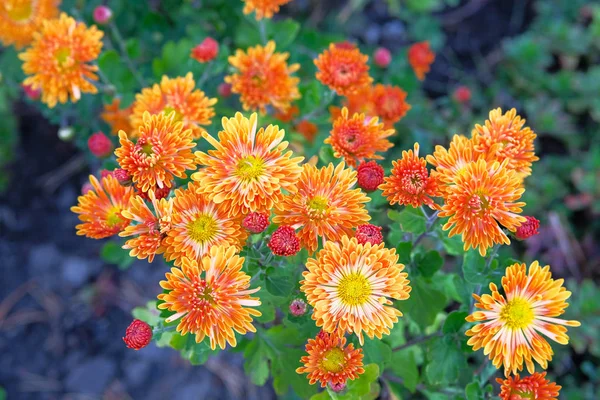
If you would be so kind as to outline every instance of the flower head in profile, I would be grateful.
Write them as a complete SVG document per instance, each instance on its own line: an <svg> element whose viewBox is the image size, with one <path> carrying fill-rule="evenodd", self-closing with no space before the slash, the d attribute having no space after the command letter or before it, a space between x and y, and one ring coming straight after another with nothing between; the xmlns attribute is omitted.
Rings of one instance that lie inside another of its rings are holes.
<svg viewBox="0 0 600 400"><path fill-rule="evenodd" d="M524 240L536 235L539 233L538 230L541 222L532 216L526 216L526 221L518 227L515 233L515 237L519 240Z"/></svg>
<svg viewBox="0 0 600 400"><path fill-rule="evenodd" d="M232 92L239 94L244 110L258 110L262 113L266 113L266 109L269 105L279 110L286 111L291 105L292 101L300 98L300 93L298 89L299 79L291 75L299 69L299 64L287 64L289 53L281 53L275 52L276 45L274 41L269 41L266 46L259 45L248 48L246 52L238 49L234 55L229 57L229 62L237 71L225 77L225 82L232 84Z"/></svg>
<svg viewBox="0 0 600 400"><path fill-rule="evenodd" d="M434 62L435 58L435 54L430 48L429 41L414 43L408 50L408 60L416 75L419 80L424 80L425 76L430 70L430 65Z"/></svg>
<svg viewBox="0 0 600 400"><path fill-rule="evenodd" d="M308 373L307 378L311 385L320 382L321 387L325 387L329 383L333 385L345 384L348 379L353 380L364 372L363 365L363 354L362 349L355 349L353 344L346 345L346 338L335 334L331 334L324 332L320 332L315 339L309 339L306 348L307 355L302 357L300 361L303 365L295 370L299 374Z"/></svg>
<svg viewBox="0 0 600 400"><path fill-rule="evenodd" d="M94 26L88 28L84 23L79 22L63 13L59 19L43 21L40 31L34 35L34 40L31 46L25 51L19 54L19 58L24 61L22 68L27 77L23 83L34 89L42 89L42 101L52 109L58 102L65 104L70 97L72 102L77 102L80 98L82 93L97 93L97 88L90 82L99 79L95 73L98 68L90 63L97 59L102 48L102 41L103 33Z"/></svg>
<svg viewBox="0 0 600 400"><path fill-rule="evenodd" d="M359 49L354 45L346 46L339 46L332 43L327 50L320 54L314 62L318 70L315 77L322 83L338 93L338 95L346 95L354 93L361 89L362 87L370 85L372 79L369 75L368 56L361 53Z"/></svg>
<svg viewBox="0 0 600 400"><path fill-rule="evenodd" d="M166 236L171 227L171 220L173 205L172 200L162 199L158 200L155 195L152 189L148 193L152 209L145 203L142 197L136 196L131 199L128 209L122 211L123 216L135 223L126 227L123 231L118 234L122 237L128 237L135 236L127 241L122 248L130 250L130 256L140 259L147 258L149 262L152 262L156 254L160 254L164 252L163 240Z"/></svg>
<svg viewBox="0 0 600 400"><path fill-rule="evenodd" d="M165 249L165 259L169 261L174 260L176 266L180 265L183 258L199 260L209 252L211 248L217 245L229 246L239 252L247 239L248 233L242 226L242 218L235 216L230 216L229 209L223 204L218 204L212 201L204 194L199 193L199 185L191 182L186 189L176 189L173 201L173 214L171 220L171 225L163 242Z"/></svg>
<svg viewBox="0 0 600 400"><path fill-rule="evenodd" d="M115 178L109 175L103 178L100 183L94 176L90 175L89 179L93 189L88 191L83 195L78 197L78 205L71 207L71 211L77 214L82 223L76 226L77 231L77 235L83 235L95 239L102 239L116 234L123 230L130 223L129 219L121 213L129 207L130 200L133 195L133 189L130 187L122 187Z"/></svg>
<svg viewBox="0 0 600 400"><path fill-rule="evenodd" d="M508 160L508 168L515 170L523 179L531 174L531 164L539 159L534 152L534 141L537 135L528 127L524 126L526 121L516 114L516 109L512 109L503 114L501 109L498 108L489 112L489 118L483 126L478 124L475 127L472 132L472 139L474 150L478 153L491 157L500 162Z"/></svg>
<svg viewBox="0 0 600 400"><path fill-rule="evenodd" d="M431 197L439 196L438 183L436 179L430 176L426 166L427 163L425 159L419 156L419 145L415 142L414 150L402 151L402 159L392 162L393 167L390 176L384 178L384 183L378 187L383 190L382 195L387 198L388 202L392 205L397 203L403 205L409 205L416 208L424 204L433 209L439 209L439 206L435 203Z"/></svg>
<svg viewBox="0 0 600 400"><path fill-rule="evenodd" d="M182 123L174 121L175 113L150 115L147 111L143 118L143 123L139 129L139 135L136 142L131 141L123 130L119 132L120 147L115 150L117 161L122 169L131 176L132 180L141 191L146 192L156 186L160 188L171 187L173 177L185 178L187 169L195 170L194 156L190 149L196 145L193 141L191 129L184 130Z"/></svg>
<svg viewBox="0 0 600 400"><path fill-rule="evenodd" d="M557 400L559 396L559 392L562 387L546 378L546 372L540 373L535 373L521 379L519 375L510 376L506 379L496 378L496 380L501 386L501 392L499 395L500 400L526 400L530 399L543 400Z"/></svg>
<svg viewBox="0 0 600 400"><path fill-rule="evenodd" d="M33 40L34 34L40 30L44 21L56 18L58 16L60 0L3 0L0 4L0 43L4 46L14 45L16 49L20 49L30 44Z"/></svg>
<svg viewBox="0 0 600 400"><path fill-rule="evenodd" d="M210 125L212 118L215 114L213 106L217 103L217 98L210 98L201 90L195 88L196 83L191 72L184 77L170 78L163 76L160 84L155 84L151 87L143 89L141 93L137 94L133 107L133 112L131 116L131 121L135 131L144 124L143 116L147 111L152 115L162 114L167 115L174 113L174 122L182 122L184 130L191 129L193 138L198 139L205 130L203 126ZM133 131L130 136L135 137L139 132Z"/></svg>
<svg viewBox="0 0 600 400"><path fill-rule="evenodd" d="M345 162L354 167L366 159L384 159L376 152L384 152L394 146L387 138L396 132L392 129L386 129L383 123L379 123L378 117L367 117L363 114L356 113L350 116L347 108L344 107L339 118L335 120L329 137L323 142L332 145L334 152L334 156L338 158L344 158Z"/></svg>
<svg viewBox="0 0 600 400"><path fill-rule="evenodd" d="M399 263L395 249L386 249L383 244L374 245L370 243L360 244L357 239L344 236L339 242L328 241L322 250L318 252L316 259L309 258L306 264L307 271L303 272L304 280L301 281L301 289L305 294L308 302L314 309L312 317L324 331L342 336L345 332L357 334L361 345L364 343L363 333L369 337L381 339L384 334L389 334L390 330L402 314L393 304L393 300L407 300L411 290L403 264Z"/></svg>
<svg viewBox="0 0 600 400"><path fill-rule="evenodd" d="M251 307L261 306L260 299L250 296L261 288L249 289L250 277L241 270L245 259L237 256L235 248L224 246L215 246L199 262L194 259L183 258L181 268L172 268L170 273L166 273L166 280L160 282L161 287L167 292L158 295L158 299L163 302L158 304L158 309L165 309L175 313L166 319L166 323L179 320L176 330L183 335L194 334L197 344L208 336L212 350L218 345L223 350L228 342L233 348L237 344L235 333L243 334L256 331L252 323L253 317L261 316L260 312Z"/></svg>
<svg viewBox="0 0 600 400"><path fill-rule="evenodd" d="M534 261L527 272L526 264L516 263L508 267L502 281L503 295L494 283L490 283L489 287L492 293L482 295L472 294L476 301L475 307L479 309L467 316L466 321L478 323L465 333L470 337L468 344L476 351L482 347L496 368L504 367L505 376L518 373L525 364L529 373L535 373L534 360L545 370L553 354L551 346L542 335L556 342L564 345L568 344L567 326L576 327L581 325L578 321L566 320L558 318L568 306L565 300L572 294L563 287L563 279L553 280L549 265L541 268L538 262Z"/></svg>
<svg viewBox="0 0 600 400"><path fill-rule="evenodd" d="M105 104L100 118L111 127L111 133L116 136L120 130L124 131L127 133L133 133L133 128L130 119L133 109L132 105L125 108L121 108L121 99L117 97L109 104Z"/></svg>
<svg viewBox="0 0 600 400"><path fill-rule="evenodd" d="M275 13L279 13L280 7L290 2L292 0L243 0L245 5L243 10L244 14L249 14L255 11L255 16L256 20L260 20L264 18L271 19Z"/></svg>
<svg viewBox="0 0 600 400"><path fill-rule="evenodd" d="M372 105L372 109L375 116L379 117L384 123L386 127L392 127L395 123L399 121L404 117L411 107L406 101L406 92L399 87L388 85L377 84L372 89L370 101Z"/></svg>
<svg viewBox="0 0 600 400"><path fill-rule="evenodd" d="M299 229L297 234L303 247L313 252L317 249L320 237L323 242L330 240L337 241L343 236L353 236L353 229L358 226L370 220L365 204L371 200L359 188L353 189L356 182L356 172L346 168L343 162L334 167L331 163L326 167L320 168L304 163L302 173L296 181L297 192L289 194L275 204L275 216L272 221L276 224L290 226L294 229Z"/></svg>
<svg viewBox="0 0 600 400"><path fill-rule="evenodd" d="M525 203L519 201L524 190L515 171L506 168L506 163L490 162L480 159L465 165L451 185L447 186L440 217L449 217L448 222L443 226L443 230L449 230L449 237L459 234L462 238L465 252L471 247L478 248L480 255L485 256L487 249L496 244L510 244L510 240L501 226L513 232L527 219L520 214Z"/></svg>
<svg viewBox="0 0 600 400"><path fill-rule="evenodd" d="M201 183L197 189L206 195L210 200L223 205L233 215L245 215L254 211L264 212L270 210L283 199L282 189L293 194L296 190L296 183L302 170L299 164L304 158L294 157L291 151L286 151L289 142L284 141L285 131L276 126L270 125L266 128L257 129L257 116L255 112L248 118L237 112L235 117L222 119L223 128L217 139L205 132L204 138L216 149L207 152L195 152L199 164L204 167L192 175L192 179Z"/></svg>

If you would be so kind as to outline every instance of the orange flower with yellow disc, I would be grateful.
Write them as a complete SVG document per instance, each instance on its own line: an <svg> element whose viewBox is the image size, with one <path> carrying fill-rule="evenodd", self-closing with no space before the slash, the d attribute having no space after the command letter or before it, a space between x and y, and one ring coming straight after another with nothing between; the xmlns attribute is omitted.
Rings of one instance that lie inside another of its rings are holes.
<svg viewBox="0 0 600 400"><path fill-rule="evenodd" d="M110 104L105 104L101 116L102 120L108 124L111 128L111 132L113 135L117 135L119 131L123 130L127 133L133 133L133 128L130 119L133 109L132 105L123 109L120 107L121 101L119 98L115 98Z"/></svg>
<svg viewBox="0 0 600 400"><path fill-rule="evenodd" d="M192 73L188 73L185 77L170 78L163 76L160 84L155 84L150 88L146 88L136 95L131 121L135 131L144 123L143 116L146 111L152 114L175 114L174 122L183 122L183 129L192 129L193 139L199 139L205 130L203 126L210 125L215 114L213 106L217 103L217 98L210 98L201 90L195 88L196 84ZM134 138L137 132L133 131Z"/></svg>
<svg viewBox="0 0 600 400"><path fill-rule="evenodd" d="M166 273L166 280L160 282L160 286L167 292L158 295L159 303L157 308L174 312L175 313L166 319L166 323L179 320L176 330L183 335L193 334L198 344L208 336L211 349L215 349L217 345L223 350L227 343L234 348L237 344L235 333L243 334L257 331L252 324L253 317L261 316L261 312L252 308L261 305L260 299L250 296L261 288L250 289L250 276L242 271L244 259L236 254L235 247L215 246L199 262L194 259L183 258L181 268L172 268L170 273Z"/></svg>
<svg viewBox="0 0 600 400"><path fill-rule="evenodd" d="M14 45L16 49L20 49L25 46L29 45L33 40L35 33L39 31L42 26L44 21L56 18L58 16L60 0L3 0L0 5L0 43L6 46Z"/></svg>
<svg viewBox="0 0 600 400"><path fill-rule="evenodd" d="M83 235L95 239L102 239L116 234L123 230L130 223L129 219L121 213L129 207L130 200L134 193L132 187L123 187L116 179L109 175L103 178L100 183L94 176L90 175L89 179L93 189L83 195L78 197L78 205L71 207L71 211L79 215L77 216L83 223L76 226L77 231L77 235Z"/></svg>
<svg viewBox="0 0 600 400"><path fill-rule="evenodd" d="M501 386L501 392L498 397L502 400L526 400L530 399L543 400L557 400L559 396L560 386L546 378L546 372L541 373L535 373L529 376L522 378L517 374L513 377L511 376L506 379L497 378L496 380Z"/></svg>
<svg viewBox="0 0 600 400"><path fill-rule="evenodd" d="M321 331L315 339L309 339L305 347L308 355L302 357L300 361L303 365L295 370L299 374L308 373L307 378L311 385L319 381L322 387L326 387L327 383L336 384L345 384L347 380L354 380L364 372L363 365L363 353L361 348L355 349L353 344L346 345L346 338L335 334L331 334Z"/></svg>
<svg viewBox="0 0 600 400"><path fill-rule="evenodd" d="M355 46L346 44L342 45L332 43L327 50L320 54L314 62L318 70L315 76L319 81L333 90L339 95L349 95L357 92L362 88L371 84L372 79L369 75L368 56L361 53L359 49Z"/></svg>
<svg viewBox="0 0 600 400"><path fill-rule="evenodd" d="M19 58L24 61L22 68L27 77L23 83L34 89L41 89L42 101L52 108L59 102L65 104L70 97L72 102L77 102L80 98L82 93L97 93L97 88L89 81L95 81L99 78L95 73L99 67L90 64L97 59L101 50L103 33L94 26L88 27L63 13L58 20L45 20L39 32L35 34L33 43L27 50L19 54Z"/></svg>
<svg viewBox="0 0 600 400"><path fill-rule="evenodd" d="M303 272L301 291L305 293L308 303L315 308L311 317L324 331L341 336L347 332L356 334L362 346L364 342L363 333L372 339L376 337L380 340L384 334L389 334L390 330L402 314L393 304L393 300L408 300L411 289L403 264L397 262L399 257L395 250L385 248L383 243L376 245L369 243L359 244L356 238L344 237L338 242L328 241L318 253L316 259L309 258L306 264L307 271Z"/></svg>
<svg viewBox="0 0 600 400"><path fill-rule="evenodd" d="M246 52L238 49L234 55L228 58L229 62L237 71L225 77L225 82L231 84L233 93L239 94L244 110L258 110L262 113L266 113L266 108L270 105L277 109L285 112L291 105L292 101L300 98L300 93L298 89L299 79L291 75L300 68L300 64L292 64L288 66L287 61L289 53L281 53L275 52L276 45L274 41L269 41L265 47L259 45L248 48Z"/></svg>
<svg viewBox="0 0 600 400"><path fill-rule="evenodd" d="M138 138L136 142L131 141L123 130L119 132L119 141L121 146L115 150L118 164L131 176L132 180L141 191L146 192L150 189L167 187L171 187L173 177L186 178L185 170L195 170L194 156L191 150L196 145L193 141L191 129L184 130L182 123L174 121L175 114L171 112L168 116L163 114L151 115L147 111L143 118L143 124L139 127Z"/></svg>
<svg viewBox="0 0 600 400"><path fill-rule="evenodd" d="M430 65L434 62L435 58L435 53L431 50L428 40L423 42L415 43L409 48L408 53L408 59L410 64L414 71L417 78L421 81L425 79L425 75L430 71Z"/></svg>
<svg viewBox="0 0 600 400"><path fill-rule="evenodd" d="M344 107L339 118L335 120L329 137L323 142L332 145L334 152L334 156L338 158L344 158L345 162L354 167L366 159L384 159L376 152L384 152L394 146L387 138L395 133L394 129L385 129L384 124L379 122L378 117L367 117L363 114L354 113L350 118L348 109Z"/></svg>
<svg viewBox="0 0 600 400"><path fill-rule="evenodd" d="M554 353L543 335L556 342L564 345L568 344L567 326L576 327L581 325L578 321L558 319L569 305L565 301L572 294L563 287L563 279L553 280L549 265L541 268L538 262L534 261L527 272L526 265L517 263L506 268L506 272L502 280L503 296L494 283L490 283L491 295L485 294L481 296L472 294L476 301L475 307L479 309L467 317L467 321L478 323L465 333L470 337L468 344L476 351L482 347L496 368L504 367L505 377L522 371L524 362L530 374L535 372L534 360L545 370Z"/></svg>
<svg viewBox="0 0 600 400"><path fill-rule="evenodd" d="M207 153L199 151L195 153L199 164L204 167L192 175L192 179L199 182L198 190L211 200L230 210L230 215L241 216L254 211L266 212L270 210L283 199L282 189L291 194L296 191L296 183L302 170L299 164L304 157L294 157L291 151L286 151L289 142L284 141L285 131L276 126L270 125L266 128L257 129L257 114L253 113L249 119L237 112L234 118L222 118L223 128L217 139L205 132L204 137L215 149Z"/></svg>
<svg viewBox="0 0 600 400"><path fill-rule="evenodd" d="M271 19L275 13L279 13L280 7L290 2L292 0L243 0L245 5L243 10L244 14L249 14L255 11L255 16L258 21L264 18Z"/></svg>
<svg viewBox="0 0 600 400"><path fill-rule="evenodd" d="M297 193L288 194L283 200L275 203L275 215L272 221L276 224L290 226L294 229L299 229L297 234L303 247L307 248L311 253L317 249L320 237L323 242L329 240L338 241L344 236L352 236L354 228L371 220L364 205L371 200L359 188L351 189L356 183L356 171L346 168L342 162L335 167L330 163L327 167L319 168L309 164L304 164L302 172L296 183Z"/></svg>

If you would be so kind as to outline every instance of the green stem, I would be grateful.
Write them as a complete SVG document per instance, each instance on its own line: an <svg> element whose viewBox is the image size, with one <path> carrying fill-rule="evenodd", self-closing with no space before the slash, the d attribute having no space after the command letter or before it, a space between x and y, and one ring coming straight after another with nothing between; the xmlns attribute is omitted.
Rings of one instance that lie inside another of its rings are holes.
<svg viewBox="0 0 600 400"><path fill-rule="evenodd" d="M197 87L200 88L201 88L206 81L212 76L211 71L211 63L207 63L201 76L197 83Z"/></svg>
<svg viewBox="0 0 600 400"><path fill-rule="evenodd" d="M439 332L435 332L435 333L418 337L415 338L409 341L402 345L396 347L391 350L394 352L399 351L428 341L436 337L441 337L443 333Z"/></svg>
<svg viewBox="0 0 600 400"><path fill-rule="evenodd" d="M436 211L431 215L429 217L423 207L421 207L425 215L427 220L426 223L426 231L417 237L413 244L413 248L430 233L431 230L438 218L438 215L439 211Z"/></svg>
<svg viewBox="0 0 600 400"><path fill-rule="evenodd" d="M120 50L121 55L126 64L128 68L131 72L142 88L146 86L146 84L144 80L137 70L132 61L128 56L126 46L122 36L121 35L119 30L114 21L109 22L109 26L111 33L117 44Z"/></svg>
<svg viewBox="0 0 600 400"><path fill-rule="evenodd" d="M265 20L264 18L259 21L258 22L258 28L261 40L261 41L265 46L267 43L267 38L266 31Z"/></svg>
<svg viewBox="0 0 600 400"><path fill-rule="evenodd" d="M154 328L152 334L153 332L153 336L158 334L161 333L175 330L176 328L176 326L174 325L172 326L165 326L157 328Z"/></svg>

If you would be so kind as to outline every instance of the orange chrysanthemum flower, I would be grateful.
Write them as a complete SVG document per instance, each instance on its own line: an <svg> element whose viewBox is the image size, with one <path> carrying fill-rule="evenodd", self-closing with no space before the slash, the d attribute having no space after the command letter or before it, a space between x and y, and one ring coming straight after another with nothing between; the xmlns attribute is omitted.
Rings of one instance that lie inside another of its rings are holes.
<svg viewBox="0 0 600 400"><path fill-rule="evenodd" d="M329 137L325 139L324 143L332 145L335 157L339 158L343 157L346 162L351 166L356 167L358 163L368 159L384 159L376 152L384 152L394 146L387 138L395 133L394 129L385 129L384 124L379 122L378 117L367 117L363 114L356 113L349 117L348 109L344 107L339 118L335 120Z"/></svg>
<svg viewBox="0 0 600 400"><path fill-rule="evenodd" d="M122 169L128 173L141 191L146 192L150 189L167 187L171 187L173 177L186 178L186 169L195 170L194 156L190 149L195 147L191 129L184 130L182 123L174 121L175 113L167 115L162 114L150 115L147 111L142 118L144 122L139 128L139 137L136 143L132 142L124 131L119 132L120 147L115 150L117 161Z"/></svg>
<svg viewBox="0 0 600 400"><path fill-rule="evenodd" d="M256 19L260 20L264 18L272 18L274 14L279 12L280 7L290 2L292 0L242 0L246 3L243 10L244 14L251 14L254 10Z"/></svg>
<svg viewBox="0 0 600 400"><path fill-rule="evenodd" d="M446 192L446 187L454 182L460 171L468 164L481 158L473 149L473 142L464 136L455 134L447 149L440 145L436 146L433 155L427 155L426 160L436 168L432 171L431 175L440 182L440 190L444 195Z"/></svg>
<svg viewBox="0 0 600 400"><path fill-rule="evenodd" d="M301 176L296 181L297 193L289 194L281 201L275 203L275 216L272 220L274 224L290 226L294 229L299 229L298 235L302 246L313 252L317 249L319 236L323 242L330 240L336 241L345 236L352 236L354 228L371 220L364 204L371 200L359 189L351 189L356 183L356 170L346 169L343 161L334 168L332 163L320 169L310 164L304 164Z"/></svg>
<svg viewBox="0 0 600 400"><path fill-rule="evenodd" d="M78 205L71 207L71 211L79 215L78 217L83 223L76 226L77 231L77 235L83 235L95 239L102 239L116 234L123 230L131 221L121 213L129 206L130 200L133 195L133 188L121 186L119 182L110 175L102 178L100 183L94 176L90 175L89 179L93 189L83 195L78 197Z"/></svg>
<svg viewBox="0 0 600 400"><path fill-rule="evenodd" d="M377 84L373 87L370 99L374 114L384 122L386 127L391 127L403 118L411 107L406 101L406 92L399 87L388 85Z"/></svg>
<svg viewBox="0 0 600 400"><path fill-rule="evenodd" d="M273 115L273 117L284 123L289 123L296 118L299 114L299 109L297 105L292 105L286 110L285 111L281 110L277 110Z"/></svg>
<svg viewBox="0 0 600 400"><path fill-rule="evenodd" d="M232 84L232 92L239 94L244 110L259 110L264 114L268 105L285 112L290 106L292 101L301 98L298 88L299 78L291 76L300 68L299 64L292 64L288 66L287 61L290 53L275 53L276 46L274 41L269 41L265 47L259 45L248 48L246 52L237 49L235 55L228 58L229 62L238 72L225 77L225 82Z"/></svg>
<svg viewBox="0 0 600 400"><path fill-rule="evenodd" d="M410 205L415 208L425 204L431 208L437 210L441 208L430 198L440 196L437 180L429 175L426 165L427 163L425 159L419 156L419 143L414 143L414 150L402 151L402 159L392 162L393 167L390 176L384 178L384 183L378 187L383 190L382 195L387 198L388 202L392 205L397 203L403 205Z"/></svg>
<svg viewBox="0 0 600 400"><path fill-rule="evenodd" d="M509 377L506 379L496 378L496 380L501 386L501 392L499 396L501 400L526 400L530 399L541 400L558 400L559 392L562 387L553 382L545 378L546 372L542 373L535 373L522 379L517 373L515 377Z"/></svg>
<svg viewBox="0 0 600 400"><path fill-rule="evenodd" d="M326 387L327 383L336 384L345 384L348 379L353 380L364 372L363 365L363 357L362 348L355 349L353 344L346 345L346 338L322 332L314 339L309 339L306 348L307 356L303 356L300 361L304 366L297 368L296 371L299 374L308 373L307 378L311 385L319 381L322 387Z"/></svg>
<svg viewBox="0 0 600 400"><path fill-rule="evenodd" d="M366 85L359 88L354 92L346 95L342 103L348 110L350 114L358 113L362 113L370 117L373 116L377 116L374 111L373 103L370 101L372 97L373 87L370 85ZM341 117L341 110L343 109L333 105L329 107L329 109L331 116L331 120L334 121Z"/></svg>
<svg viewBox="0 0 600 400"><path fill-rule="evenodd" d="M148 194L153 207L153 211L148 207L141 196L136 196L132 198L128 209L122 211L122 215L126 218L137 223L136 225L129 225L118 235L122 237L126 237L137 236L134 238L127 240L123 248L130 249L130 256L142 259L148 258L148 262L152 262L156 254L160 254L164 252L163 240L170 229L173 205L172 200L161 199L157 200L153 191L151 189Z"/></svg>
<svg viewBox="0 0 600 400"><path fill-rule="evenodd" d="M315 308L311 317L324 331L342 336L345 332L357 334L361 345L364 343L363 332L371 339L375 337L381 339L383 334L389 334L390 330L402 314L397 308L393 307L393 300L407 300L411 290L403 264L398 263L399 257L394 249L386 249L383 243L376 245L369 243L359 244L357 239L344 236L340 242L327 242L318 254L316 259L309 258L306 264L307 271L303 272L304 280L301 281L301 289L306 295L308 303Z"/></svg>
<svg viewBox="0 0 600 400"><path fill-rule="evenodd" d="M312 144L319 130L318 126L312 122L304 119L298 123L294 126L294 130L302 135L308 142Z"/></svg>
<svg viewBox="0 0 600 400"><path fill-rule="evenodd" d="M0 6L0 42L5 46L15 45L16 50L28 45L33 41L34 33L38 32L45 20L54 19L58 15L60 0L3 0Z"/></svg>
<svg viewBox="0 0 600 400"><path fill-rule="evenodd" d="M480 255L485 256L487 249L497 243L502 244L510 244L510 240L501 228L500 224L512 232L527 219L517 214L523 211L524 202L518 202L524 191L520 184L520 180L515 171L506 168L506 163L490 162L480 159L464 166L451 185L446 188L445 202L439 215L441 217L449 217L448 221L443 227L444 231L450 229L449 237L460 234L464 243L464 250L467 251L470 247L478 248Z"/></svg>
<svg viewBox="0 0 600 400"><path fill-rule="evenodd" d="M105 104L104 109L101 115L102 120L106 122L111 128L111 134L116 135L122 130L129 133L133 133L133 128L131 124L130 119L133 109L132 105L123 109L120 108L121 99L115 97L111 104Z"/></svg>
<svg viewBox="0 0 600 400"><path fill-rule="evenodd" d="M304 158L292 156L291 150L284 153L289 143L283 140L286 133L277 126L270 125L257 131L257 116L254 112L249 119L237 112L234 118L222 118L223 131L219 132L218 141L206 132L204 136L215 149L206 153L198 151L196 154L199 164L204 167L192 175L192 179L201 183L197 189L215 203L223 204L224 208L230 210L230 215L239 216L255 211L264 212L269 211L283 199L282 189L291 194L296 191L296 184L301 172L299 164Z"/></svg>
<svg viewBox="0 0 600 400"><path fill-rule="evenodd" d="M171 226L163 243L165 250L164 256L167 261L175 260L175 266L181 265L182 259L187 257L198 261L209 252L211 248L217 245L229 246L237 251L241 250L249 233L242 226L242 218L235 216L230 216L228 208L222 204L217 204L209 200L208 196L198 193L199 185L190 182L187 189L176 189L173 201L173 214L171 220Z"/></svg>
<svg viewBox="0 0 600 400"><path fill-rule="evenodd" d="M526 265L517 263L506 268L506 273L502 280L504 295L500 294L495 283L490 283L491 295L485 294L481 296L472 294L477 301L475 307L480 308L465 319L468 321L478 323L465 333L470 337L468 344L476 351L482 347L496 368L504 367L506 376L522 371L524 362L530 374L535 372L533 359L545 369L552 358L553 352L551 347L541 334L563 345L568 345L567 326L576 327L581 325L578 321L566 320L555 318L563 314L568 305L565 300L572 294L563 287L563 279L553 280L549 266L542 267L534 260L527 273Z"/></svg>
<svg viewBox="0 0 600 400"><path fill-rule="evenodd" d="M327 50L320 54L314 62L318 70L316 74L316 78L325 85L336 91L338 95L348 95L359 91L362 87L370 85L372 79L369 75L368 56L361 53L357 47L353 46L337 46L332 43Z"/></svg>
<svg viewBox="0 0 600 400"><path fill-rule="evenodd" d="M146 111L152 114L166 114L175 113L175 122L183 122L183 129L192 129L193 139L199 139L205 130L203 126L211 124L211 119L215 114L213 106L217 103L217 99L208 97L203 91L196 89L192 73L188 73L185 77L170 78L163 76L160 84L155 84L150 88L143 89L141 93L136 95L136 99L133 105L133 113L130 120L135 130L144 124L143 116ZM137 132L132 132L134 137Z"/></svg>
<svg viewBox="0 0 600 400"><path fill-rule="evenodd" d="M536 134L528 127L523 127L526 121L516 114L516 109L512 109L503 114L501 108L498 108L489 112L489 119L485 121L484 126L477 124L472 132L472 139L475 151L488 156L493 157L498 161L508 160L508 167L515 170L523 178L531 174L531 164L539 159L534 153L534 141Z"/></svg>
<svg viewBox="0 0 600 400"><path fill-rule="evenodd" d="M99 79L95 73L98 68L90 63L97 59L101 50L103 33L94 26L88 27L63 13L58 20L44 20L40 31L34 34L34 40L30 48L18 55L24 62L22 67L25 74L30 75L23 83L34 89L42 89L42 101L52 108L59 102L66 103L69 97L73 103L78 101L83 93L97 93L97 88L90 82Z"/></svg>
<svg viewBox="0 0 600 400"><path fill-rule="evenodd" d="M408 60L416 75L419 80L424 80L425 76L430 70L430 65L434 62L435 58L435 54L430 48L429 41L414 43L408 50Z"/></svg>
<svg viewBox="0 0 600 400"><path fill-rule="evenodd" d="M166 281L161 281L160 286L168 292L157 295L162 302L158 304L158 309L165 309L176 313L166 319L166 323L181 319L176 329L183 335L190 333L195 334L196 343L201 342L205 337L209 337L211 349L215 349L217 344L223 350L228 342L233 348L237 344L234 330L242 335L256 331L252 323L253 317L261 316L260 312L250 307L260 306L260 299L250 296L261 288L250 289L250 276L241 271L245 259L236 255L235 247L216 246L198 262L193 259L183 258L181 268L172 268L170 273L166 273Z"/></svg>

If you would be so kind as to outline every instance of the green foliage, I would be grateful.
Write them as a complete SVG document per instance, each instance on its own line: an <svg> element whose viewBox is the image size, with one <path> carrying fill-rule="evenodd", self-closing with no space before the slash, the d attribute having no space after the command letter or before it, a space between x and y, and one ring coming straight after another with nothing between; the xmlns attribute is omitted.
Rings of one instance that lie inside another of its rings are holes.
<svg viewBox="0 0 600 400"><path fill-rule="evenodd" d="M123 270L128 268L131 266L135 259L129 256L129 251L122 248L122 245L117 243L113 241L110 241L105 243L101 250L100 255L103 261L107 263L116 265Z"/></svg>

